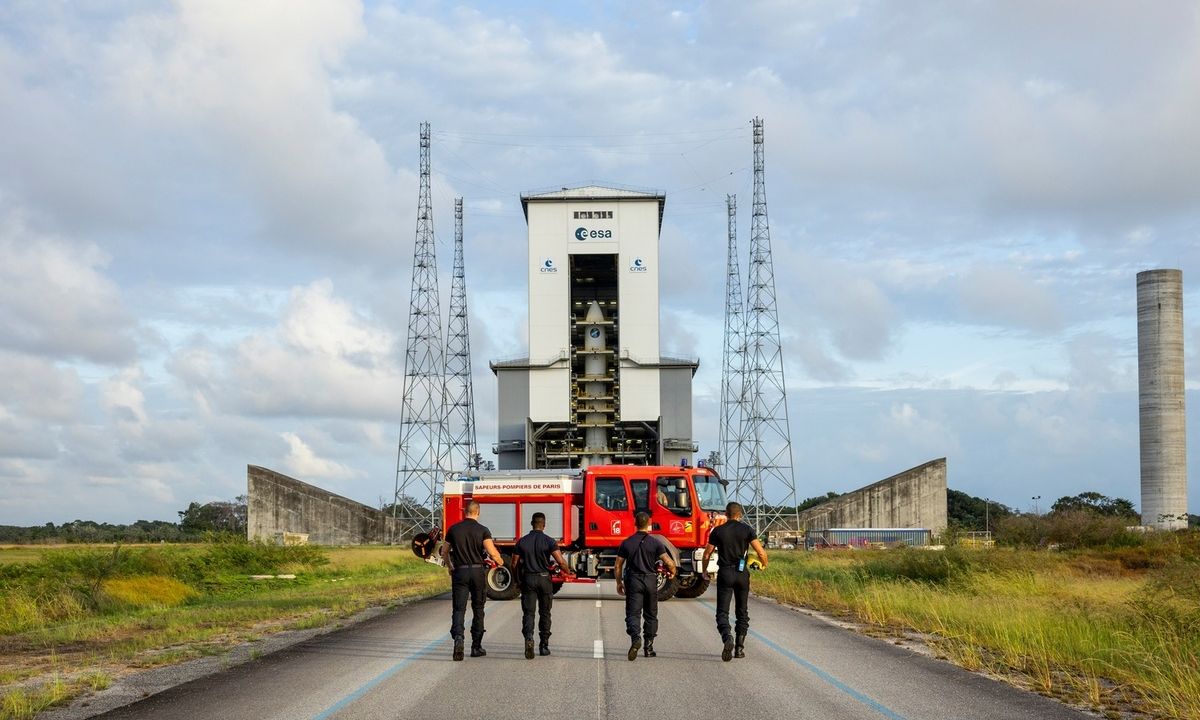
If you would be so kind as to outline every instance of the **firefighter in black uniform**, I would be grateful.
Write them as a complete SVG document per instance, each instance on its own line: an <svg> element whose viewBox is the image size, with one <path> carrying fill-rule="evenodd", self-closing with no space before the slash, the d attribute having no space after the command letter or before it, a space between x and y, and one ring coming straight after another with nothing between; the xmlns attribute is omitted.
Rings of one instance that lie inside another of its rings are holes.
<svg viewBox="0 0 1200 720"><path fill-rule="evenodd" d="M767 556L753 529L742 521L744 510L740 503L730 502L725 509L729 521L711 531L701 563L702 572L708 575L710 558L715 549L718 553L716 624L723 641L722 660L727 662L734 658L744 658L745 639L749 628L748 600L750 580L746 556L749 549L754 549L762 568L766 568ZM736 616L736 637L730 633L729 612L731 597L735 600Z"/></svg>
<svg viewBox="0 0 1200 720"><path fill-rule="evenodd" d="M658 538L649 534L650 515L639 511L635 516L637 532L623 541L619 547L614 571L618 593L625 596L626 624L631 643L627 656L630 661L635 660L644 640L646 657L657 656L652 645L657 633L657 592L658 576L656 564L659 560L664 564L668 577L675 577L676 567L665 544ZM644 627L639 629L639 623L644 617Z"/></svg>
<svg viewBox="0 0 1200 720"><path fill-rule="evenodd" d="M478 522L480 507L478 501L470 500L465 505L465 519L454 525L447 531L442 548L442 556L452 580L452 616L451 635L454 641L453 660L463 661L464 641L464 622L468 596L472 609L472 621L471 630L472 640L471 657L478 657L487 655L481 644L485 632L484 619L488 567L485 563L488 557L499 566L503 561L494 543L489 529Z"/></svg>
<svg viewBox="0 0 1200 720"><path fill-rule="evenodd" d="M552 558L565 572L567 565L555 540L544 533L545 513L537 512L531 516L531 531L515 543L515 570L522 583L522 596L521 601L523 613L522 628L524 639L525 659L534 658L533 639L535 609L540 619L538 629L540 638L539 655L550 656L549 639L551 632L551 612L553 588L550 576L550 567Z"/></svg>

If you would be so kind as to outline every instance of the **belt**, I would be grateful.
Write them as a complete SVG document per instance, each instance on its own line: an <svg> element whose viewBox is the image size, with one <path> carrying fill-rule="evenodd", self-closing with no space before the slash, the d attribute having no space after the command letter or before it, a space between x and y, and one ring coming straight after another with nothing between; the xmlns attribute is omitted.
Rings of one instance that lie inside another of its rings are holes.
<svg viewBox="0 0 1200 720"><path fill-rule="evenodd" d="M634 576L639 576L643 577L650 576L655 576L659 573L655 572L630 572L627 574Z"/></svg>

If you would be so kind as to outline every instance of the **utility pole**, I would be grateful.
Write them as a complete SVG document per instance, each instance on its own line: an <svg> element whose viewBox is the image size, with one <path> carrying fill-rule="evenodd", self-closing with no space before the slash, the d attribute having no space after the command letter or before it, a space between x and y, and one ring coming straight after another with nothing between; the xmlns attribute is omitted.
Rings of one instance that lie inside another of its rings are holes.
<svg viewBox="0 0 1200 720"><path fill-rule="evenodd" d="M747 403L743 417L745 447L738 477L737 496L750 496L749 518L758 534L774 529L799 529L782 349L778 316L775 281L766 201L763 120L757 117L752 120L754 169L752 219L746 302L745 355ZM767 505L767 492L780 496L779 502Z"/></svg>
<svg viewBox="0 0 1200 720"><path fill-rule="evenodd" d="M400 413L400 427L393 515L398 521L399 538L408 538L439 521L443 480L446 468L445 395L445 365L431 199L430 168L430 123L420 125L420 179L404 377Z"/></svg>

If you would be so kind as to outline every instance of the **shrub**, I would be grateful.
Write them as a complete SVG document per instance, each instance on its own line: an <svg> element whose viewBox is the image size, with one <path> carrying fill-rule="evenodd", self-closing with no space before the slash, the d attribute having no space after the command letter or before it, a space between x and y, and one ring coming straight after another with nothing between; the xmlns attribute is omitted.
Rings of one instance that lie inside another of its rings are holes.
<svg viewBox="0 0 1200 720"><path fill-rule="evenodd" d="M301 545L287 546L227 537L208 546L203 557L209 573L227 573L252 574L277 572L286 566L318 567L329 563L328 557L322 549L315 546Z"/></svg>
<svg viewBox="0 0 1200 720"><path fill-rule="evenodd" d="M1101 515L1083 510L1060 512L1042 516L1028 515L1011 516L997 521L997 543L1008 546L1034 548L1053 544L1064 548L1125 547L1134 547L1144 544L1146 535L1126 530L1129 519Z"/></svg>
<svg viewBox="0 0 1200 720"><path fill-rule="evenodd" d="M66 588L45 583L38 583L22 588L0 586L0 635L17 633L56 622L78 620L87 615L87 608L78 594Z"/></svg>
<svg viewBox="0 0 1200 720"><path fill-rule="evenodd" d="M871 579L904 579L932 583L944 583L952 578L963 575L970 568L970 556L964 551L954 548L949 548L943 551L924 550L908 548L900 548L884 552L871 553L857 563L857 569L864 576Z"/></svg>

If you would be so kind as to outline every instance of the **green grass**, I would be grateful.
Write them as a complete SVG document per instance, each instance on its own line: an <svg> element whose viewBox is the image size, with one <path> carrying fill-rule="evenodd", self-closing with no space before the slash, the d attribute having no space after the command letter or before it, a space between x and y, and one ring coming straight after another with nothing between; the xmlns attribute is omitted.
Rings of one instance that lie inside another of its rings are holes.
<svg viewBox="0 0 1200 720"><path fill-rule="evenodd" d="M1045 694L1107 711L1136 709L1154 717L1200 717L1200 567L1192 546L1163 550L1164 562L1146 562L1146 552L1132 554L1126 549L1071 552L951 549L944 552L913 550L773 553L769 569L755 579L755 591L788 603L812 607L860 622L875 634L900 635L913 631L928 635L928 642L943 655L966 668L989 672Z"/></svg>
<svg viewBox="0 0 1200 720"><path fill-rule="evenodd" d="M5 693L0 699L0 717L21 720L32 718L41 711L67 702L81 690L65 682L60 678L55 676L38 685L28 688L18 688Z"/></svg>
<svg viewBox="0 0 1200 720"><path fill-rule="evenodd" d="M0 546L0 564L26 563L35 562L41 559L44 552L44 547L24 545L18 545L16 546Z"/></svg>
<svg viewBox="0 0 1200 720"><path fill-rule="evenodd" d="M30 717L42 708L106 686L131 669L152 667L225 652L229 647L283 630L331 627L366 607L393 605L406 599L444 591L448 585L444 571L416 559L405 547L332 548L282 547L226 541L192 546L25 548L38 555L13 562L0 561L0 720ZM250 580L249 574L297 574L296 579Z"/></svg>

